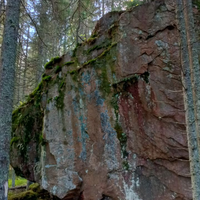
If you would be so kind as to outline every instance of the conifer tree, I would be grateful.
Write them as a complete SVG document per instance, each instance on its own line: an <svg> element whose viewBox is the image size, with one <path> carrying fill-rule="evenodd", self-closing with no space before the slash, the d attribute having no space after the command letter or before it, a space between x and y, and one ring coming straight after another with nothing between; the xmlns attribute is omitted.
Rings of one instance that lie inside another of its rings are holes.
<svg viewBox="0 0 200 200"><path fill-rule="evenodd" d="M180 33L181 45L182 72L183 70L182 76L184 93L186 116L186 127L187 133L189 154L190 160L190 168L192 184L193 198L195 200L200 200L200 99L200 84L199 80L200 74L200 70L198 54L198 48L196 40L196 36L194 24L192 4L192 0L176 0L177 17L178 17Z"/></svg>
<svg viewBox="0 0 200 200"><path fill-rule="evenodd" d="M1 61L0 94L0 200L7 200L8 188L8 180L9 158L10 140L11 136L12 114L13 102L14 86L15 68L16 54L17 44L18 30L19 22L20 4L20 0L8 0L7 3L5 23L3 37L2 52Z"/></svg>

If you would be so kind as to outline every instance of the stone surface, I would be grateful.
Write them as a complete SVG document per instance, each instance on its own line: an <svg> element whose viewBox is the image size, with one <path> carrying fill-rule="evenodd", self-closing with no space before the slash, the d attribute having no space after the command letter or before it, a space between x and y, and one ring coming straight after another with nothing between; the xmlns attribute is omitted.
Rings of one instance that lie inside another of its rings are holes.
<svg viewBox="0 0 200 200"><path fill-rule="evenodd" d="M43 188L62 199L71 200L171 200L192 200L188 154L181 77L179 35L176 24L173 0L161 1L157 0L149 4L136 7L129 11L109 13L97 23L92 38L80 45L72 52L63 56L61 61L45 72L46 76L52 76L49 82L43 80L39 98L42 120L38 120L37 124L42 124L40 146L35 150L37 140L26 142L27 147L30 151L25 152L27 158L34 152L41 157L37 160L32 156L26 161L19 150L19 144L23 142L23 121L19 123L19 129L14 129L13 137L21 137L12 145L11 154L11 164L18 169L19 173L32 180L39 182ZM31 103L35 105L36 99L34 94L31 102L22 106L25 111ZM61 72L55 74L55 68L58 64L63 66ZM20 159L24 160L26 165L20 163ZM26 171L29 164L32 170Z"/></svg>

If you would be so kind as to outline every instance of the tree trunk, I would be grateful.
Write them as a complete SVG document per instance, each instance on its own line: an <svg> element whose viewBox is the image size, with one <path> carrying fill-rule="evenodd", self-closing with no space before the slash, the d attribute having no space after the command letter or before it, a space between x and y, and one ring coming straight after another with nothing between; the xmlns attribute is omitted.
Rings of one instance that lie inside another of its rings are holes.
<svg viewBox="0 0 200 200"><path fill-rule="evenodd" d="M114 0L112 0L111 3L111 11L115 10L114 9Z"/></svg>
<svg viewBox="0 0 200 200"><path fill-rule="evenodd" d="M2 71L0 79L0 138L0 200L7 200L8 186L8 179L9 159L10 139L11 135L12 115L13 102L14 86L15 68L16 54L17 44L18 30L19 22L20 4L20 0L8 0L7 3L6 17L3 37L2 52L1 62L2 66Z"/></svg>
<svg viewBox="0 0 200 200"><path fill-rule="evenodd" d="M191 180L192 180L193 198L195 200L199 200L200 198L200 151L200 106L200 81L199 83L200 72L198 56L197 50L198 50L194 28L193 12L192 7L192 0L176 0L177 10L177 15L179 23L180 34L182 51L181 50L182 66L183 76L182 76L184 87L185 108L186 112L186 124L187 128L188 144L190 160Z"/></svg>
<svg viewBox="0 0 200 200"><path fill-rule="evenodd" d="M16 175L14 169L12 167L12 186L14 189L15 185L15 181Z"/></svg>
<svg viewBox="0 0 200 200"><path fill-rule="evenodd" d="M38 59L36 73L36 83L35 85L36 87L41 80L41 77L43 73L43 66L46 61L46 51L44 43L45 39L45 33L47 30L47 2L43 0L40 0L41 4L40 2L39 17L39 19L40 25L38 29L39 38L38 39Z"/></svg>
<svg viewBox="0 0 200 200"><path fill-rule="evenodd" d="M29 42L30 32L30 28L28 25L28 29L27 32L28 30L26 43L25 58L24 65L23 80L23 89L22 87L23 95L23 100L25 97L26 94L27 96L27 88L28 86L26 81L27 77L28 61L28 56Z"/></svg>
<svg viewBox="0 0 200 200"><path fill-rule="evenodd" d="M102 16L104 16L105 12L105 0L102 0Z"/></svg>
<svg viewBox="0 0 200 200"><path fill-rule="evenodd" d="M81 23L81 0L79 0L78 3L78 25L76 31L76 45L78 45L79 41L79 31Z"/></svg>

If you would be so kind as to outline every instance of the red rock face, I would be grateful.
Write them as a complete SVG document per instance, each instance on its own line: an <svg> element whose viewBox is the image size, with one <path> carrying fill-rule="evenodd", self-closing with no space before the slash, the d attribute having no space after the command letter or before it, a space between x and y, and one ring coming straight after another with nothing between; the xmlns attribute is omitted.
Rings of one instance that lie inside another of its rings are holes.
<svg viewBox="0 0 200 200"><path fill-rule="evenodd" d="M100 20L94 32L99 36L82 44L75 53L76 58L69 54L63 56L62 63L76 60L76 63L66 64L57 76L54 69L45 71L54 79L58 78L65 82L65 87L62 107L57 105L62 90L60 83L50 84L44 109L43 133L46 143L42 146L40 164L40 175L35 178L41 185L45 189L62 199L69 200L163 200L192 200L191 189L184 106L181 78L181 71L179 37L176 23L174 5L173 0L161 1L157 0L152 3L139 6L129 11L118 13L110 13Z"/></svg>

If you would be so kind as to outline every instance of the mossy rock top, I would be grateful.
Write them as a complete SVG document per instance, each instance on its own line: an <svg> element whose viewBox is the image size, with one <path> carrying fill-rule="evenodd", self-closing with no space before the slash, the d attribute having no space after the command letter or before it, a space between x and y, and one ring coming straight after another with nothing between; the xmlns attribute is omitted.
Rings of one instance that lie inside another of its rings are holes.
<svg viewBox="0 0 200 200"><path fill-rule="evenodd" d="M36 193L31 190L27 190L29 191L22 192L17 194L9 195L8 200L37 200L37 193Z"/></svg>
<svg viewBox="0 0 200 200"><path fill-rule="evenodd" d="M13 193L9 193L8 200L47 200L51 199L54 200L58 200L60 199L55 196L50 197L50 195L46 190L42 189L40 189L40 185L38 183L34 183L30 185L28 190L23 192L12 194Z"/></svg>

